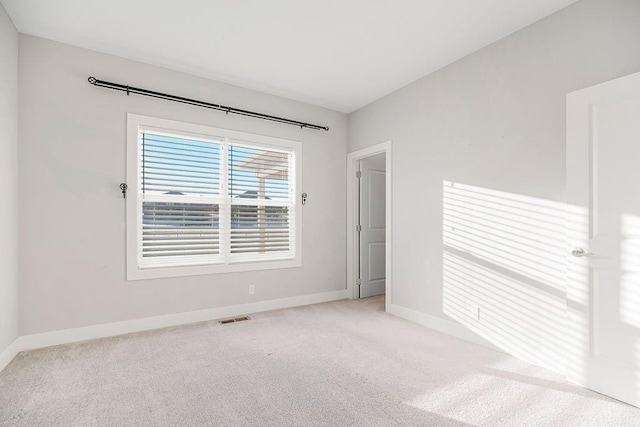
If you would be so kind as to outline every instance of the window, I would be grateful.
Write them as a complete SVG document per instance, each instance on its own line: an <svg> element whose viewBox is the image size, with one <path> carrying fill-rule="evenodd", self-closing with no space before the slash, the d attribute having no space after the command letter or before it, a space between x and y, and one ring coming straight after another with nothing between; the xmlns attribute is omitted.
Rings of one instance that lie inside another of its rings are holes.
<svg viewBox="0 0 640 427"><path fill-rule="evenodd" d="M138 279L276 268L301 266L300 242L301 230L299 199L296 192L300 185L300 142L291 141L221 129L129 114L128 119L128 158L127 179L129 187L127 203L127 279Z"/></svg>

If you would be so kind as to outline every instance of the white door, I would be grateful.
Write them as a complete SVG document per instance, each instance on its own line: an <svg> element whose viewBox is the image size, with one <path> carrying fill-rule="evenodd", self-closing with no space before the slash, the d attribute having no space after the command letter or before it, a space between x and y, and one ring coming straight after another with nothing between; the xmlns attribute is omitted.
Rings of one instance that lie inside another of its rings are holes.
<svg viewBox="0 0 640 427"><path fill-rule="evenodd" d="M568 357L567 370L569 379L586 387L640 407L640 73L632 75L567 95L567 126L568 258Z"/></svg>
<svg viewBox="0 0 640 427"><path fill-rule="evenodd" d="M364 298L385 293L385 182L385 153L360 160L360 207L359 211L360 227L360 253L359 257L360 271L359 297Z"/></svg>

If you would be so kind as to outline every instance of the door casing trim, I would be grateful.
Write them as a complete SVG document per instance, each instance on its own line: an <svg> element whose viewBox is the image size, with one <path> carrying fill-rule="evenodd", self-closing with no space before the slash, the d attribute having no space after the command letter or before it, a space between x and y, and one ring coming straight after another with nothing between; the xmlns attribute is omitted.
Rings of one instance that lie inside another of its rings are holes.
<svg viewBox="0 0 640 427"><path fill-rule="evenodd" d="M362 149L347 154L347 295L353 299L358 298L356 282L357 252L356 246L357 238L357 196L356 173L358 169L358 161L377 154L384 153L386 174L385 183L386 198L385 203L385 311L389 311L393 299L392 288L392 207L393 202L392 187L392 141L390 140Z"/></svg>

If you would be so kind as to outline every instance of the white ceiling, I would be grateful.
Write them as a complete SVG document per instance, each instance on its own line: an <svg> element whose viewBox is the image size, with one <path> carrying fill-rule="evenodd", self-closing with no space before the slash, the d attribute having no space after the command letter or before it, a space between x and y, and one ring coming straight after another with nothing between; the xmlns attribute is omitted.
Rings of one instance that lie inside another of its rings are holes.
<svg viewBox="0 0 640 427"><path fill-rule="evenodd" d="M345 112L351 112L576 1L570 0L233 0L0 0L20 32L167 67Z"/></svg>

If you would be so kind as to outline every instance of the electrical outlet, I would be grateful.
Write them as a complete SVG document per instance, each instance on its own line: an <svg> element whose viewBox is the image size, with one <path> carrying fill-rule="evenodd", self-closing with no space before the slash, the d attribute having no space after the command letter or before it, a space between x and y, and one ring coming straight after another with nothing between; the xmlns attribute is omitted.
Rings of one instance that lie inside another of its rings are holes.
<svg viewBox="0 0 640 427"><path fill-rule="evenodd" d="M255 285L249 285L249 294L254 294L255 292Z"/></svg>
<svg viewBox="0 0 640 427"><path fill-rule="evenodd" d="M479 322L480 320L480 306L479 306L472 303L468 305L468 317L470 321L475 322Z"/></svg>

